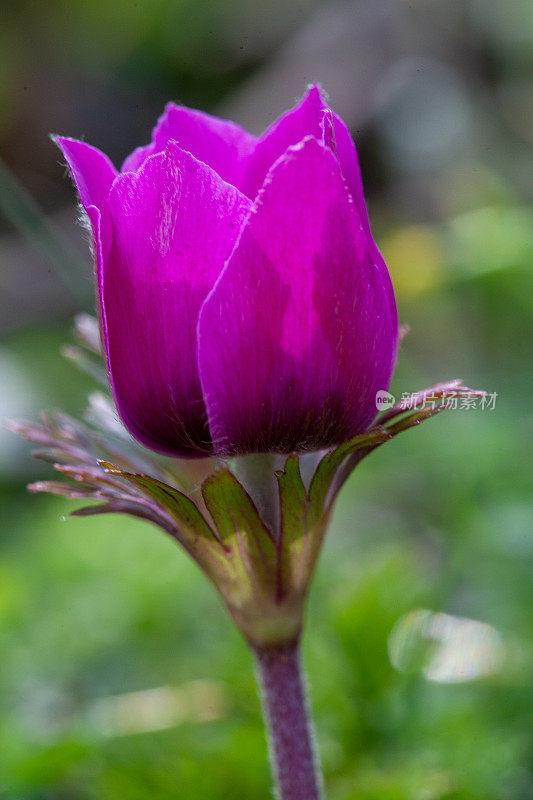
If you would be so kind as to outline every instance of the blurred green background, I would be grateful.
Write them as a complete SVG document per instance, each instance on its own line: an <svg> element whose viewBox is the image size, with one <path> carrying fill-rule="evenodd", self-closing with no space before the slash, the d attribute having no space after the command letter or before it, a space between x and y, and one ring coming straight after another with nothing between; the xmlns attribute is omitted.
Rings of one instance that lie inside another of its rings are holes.
<svg viewBox="0 0 533 800"><path fill-rule="evenodd" d="M358 143L373 229L394 277L402 322L410 325L391 390L398 396L446 378L463 377L467 384L496 394L493 408L451 411L390 443L359 466L341 496L311 594L304 649L329 800L526 800L533 797L531 730L532 594L531 415L533 112L533 7L524 0L362 0L358 2L158 0L134 3L118 0L3 0L0 36L0 141L2 158L44 218L18 199L5 175L0 187L0 416L32 418L44 407L82 414L91 383L59 356L76 310L91 307L91 275L86 237L77 224L73 191L48 132L85 137L119 163L134 146L145 142L166 100L172 99L235 119L257 132L299 97L309 81L321 81L337 111L347 120ZM8 800L267 799L270 783L251 660L214 592L183 553L150 525L123 518L69 519L70 501L26 494L25 482L51 475L11 433L1 431L0 444L0 796Z"/></svg>

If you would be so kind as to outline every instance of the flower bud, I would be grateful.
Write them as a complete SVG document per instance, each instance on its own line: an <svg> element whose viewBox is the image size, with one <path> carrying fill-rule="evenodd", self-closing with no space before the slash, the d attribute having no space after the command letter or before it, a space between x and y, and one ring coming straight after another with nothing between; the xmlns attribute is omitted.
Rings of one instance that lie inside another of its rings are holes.
<svg viewBox="0 0 533 800"><path fill-rule="evenodd" d="M115 402L125 426L138 441L157 452L184 457L314 451L335 446L366 430L376 416L375 392L387 389L396 357L398 335L397 312L389 275L370 232L355 146L345 125L326 105L317 86L312 88L298 105L275 122L262 136L256 137L230 122L170 103L156 126L151 143L132 152L118 173L104 153L83 142L57 136L92 227L101 336Z"/></svg>

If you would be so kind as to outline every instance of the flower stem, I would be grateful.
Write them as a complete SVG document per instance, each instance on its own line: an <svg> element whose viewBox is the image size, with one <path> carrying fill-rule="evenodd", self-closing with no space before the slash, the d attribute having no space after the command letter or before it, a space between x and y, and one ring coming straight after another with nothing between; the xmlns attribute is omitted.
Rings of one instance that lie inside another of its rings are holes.
<svg viewBox="0 0 533 800"><path fill-rule="evenodd" d="M314 751L314 742L300 661L299 644L295 642L281 646L255 649L258 679L262 693L263 709L269 742L269 751L276 784L276 797L280 800L321 800L321 782Z"/></svg>

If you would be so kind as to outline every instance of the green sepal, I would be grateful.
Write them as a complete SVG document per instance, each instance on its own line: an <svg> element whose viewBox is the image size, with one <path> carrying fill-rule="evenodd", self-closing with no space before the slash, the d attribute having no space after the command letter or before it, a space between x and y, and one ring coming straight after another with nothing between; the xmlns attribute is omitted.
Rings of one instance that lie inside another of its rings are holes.
<svg viewBox="0 0 533 800"><path fill-rule="evenodd" d="M150 476L125 472L109 462L99 461L100 465L109 473L121 478L140 490L168 513L176 525L175 537L196 561L212 581L218 586L218 574L225 571L224 547L193 501L177 489Z"/></svg>
<svg viewBox="0 0 533 800"><path fill-rule="evenodd" d="M148 495L166 510L175 521L181 531L197 536L209 539L215 538L213 532L194 503L183 493L171 486L149 476L142 474L128 473L107 462L98 462L104 467L107 473L122 478Z"/></svg>
<svg viewBox="0 0 533 800"><path fill-rule="evenodd" d="M422 422L447 409L449 407L444 403L441 404L417 410L394 423L389 423L386 428L392 437L398 434L418 425Z"/></svg>
<svg viewBox="0 0 533 800"><path fill-rule="evenodd" d="M280 582L282 592L295 592L299 595L304 595L310 579L313 567L319 552L322 536L316 524L318 520L311 520L310 501L301 476L298 455L293 454L288 457L283 470L275 472L279 488L281 511L280 566Z"/></svg>
<svg viewBox="0 0 533 800"><path fill-rule="evenodd" d="M321 459L307 491L301 476L298 454L288 456L284 469L277 472L281 507L280 578L282 589L304 598L311 580L321 548L329 519L335 493L331 491L342 467L351 455L359 451L365 454L389 439L391 435L384 428L374 428L366 434L359 435L342 444Z"/></svg>
<svg viewBox="0 0 533 800"><path fill-rule="evenodd" d="M176 537L215 585L240 629L249 640L259 645L281 643L296 637L300 629L302 616L301 605L294 602L294 596L281 598L279 588L279 561L277 548L270 533L261 519L251 498L229 469L223 468L210 475L202 485L202 495L213 524L208 523L194 502L176 488L143 474L128 473L108 462L99 462L106 472L124 480L150 498L170 515L176 526Z"/></svg>
<svg viewBox="0 0 533 800"><path fill-rule="evenodd" d="M322 458L313 477L309 490L309 498L312 509L314 515L320 515L326 506L330 505L328 495L333 482L339 470L348 457L358 451L371 450L392 438L392 434L381 426L376 426L366 433L355 437L345 442Z"/></svg>
<svg viewBox="0 0 533 800"><path fill-rule="evenodd" d="M235 620L248 639L257 645L277 644L296 637L299 633L302 617L301 606L293 592L288 597L283 595L280 582L280 563L278 550L270 532L263 522L250 496L230 470L224 467L207 478L202 485L202 493L205 504L215 524L225 548L225 573L219 575L217 584Z"/></svg>
<svg viewBox="0 0 533 800"><path fill-rule="evenodd" d="M206 506L212 517L226 550L239 555L244 565L248 563L254 564L255 579L264 580L265 584L271 584L272 576L277 560L276 548L270 532L262 521L252 500L247 492L229 469L224 467L207 478L202 485L202 493Z"/></svg>

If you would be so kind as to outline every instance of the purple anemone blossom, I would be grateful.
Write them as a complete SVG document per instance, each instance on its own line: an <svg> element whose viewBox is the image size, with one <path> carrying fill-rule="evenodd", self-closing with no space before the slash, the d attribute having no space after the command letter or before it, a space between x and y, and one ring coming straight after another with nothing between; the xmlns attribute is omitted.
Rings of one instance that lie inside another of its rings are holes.
<svg viewBox="0 0 533 800"><path fill-rule="evenodd" d="M101 334L111 385L119 414L133 436L152 450L181 457L317 450L332 447L366 430L376 416L375 392L387 389L396 358L398 337L397 309L388 271L371 235L355 146L343 121L327 106L317 86L258 138L236 124L170 103L156 126L151 143L132 152L118 172L104 153L83 142L58 136L56 140L67 161L92 228Z"/></svg>

